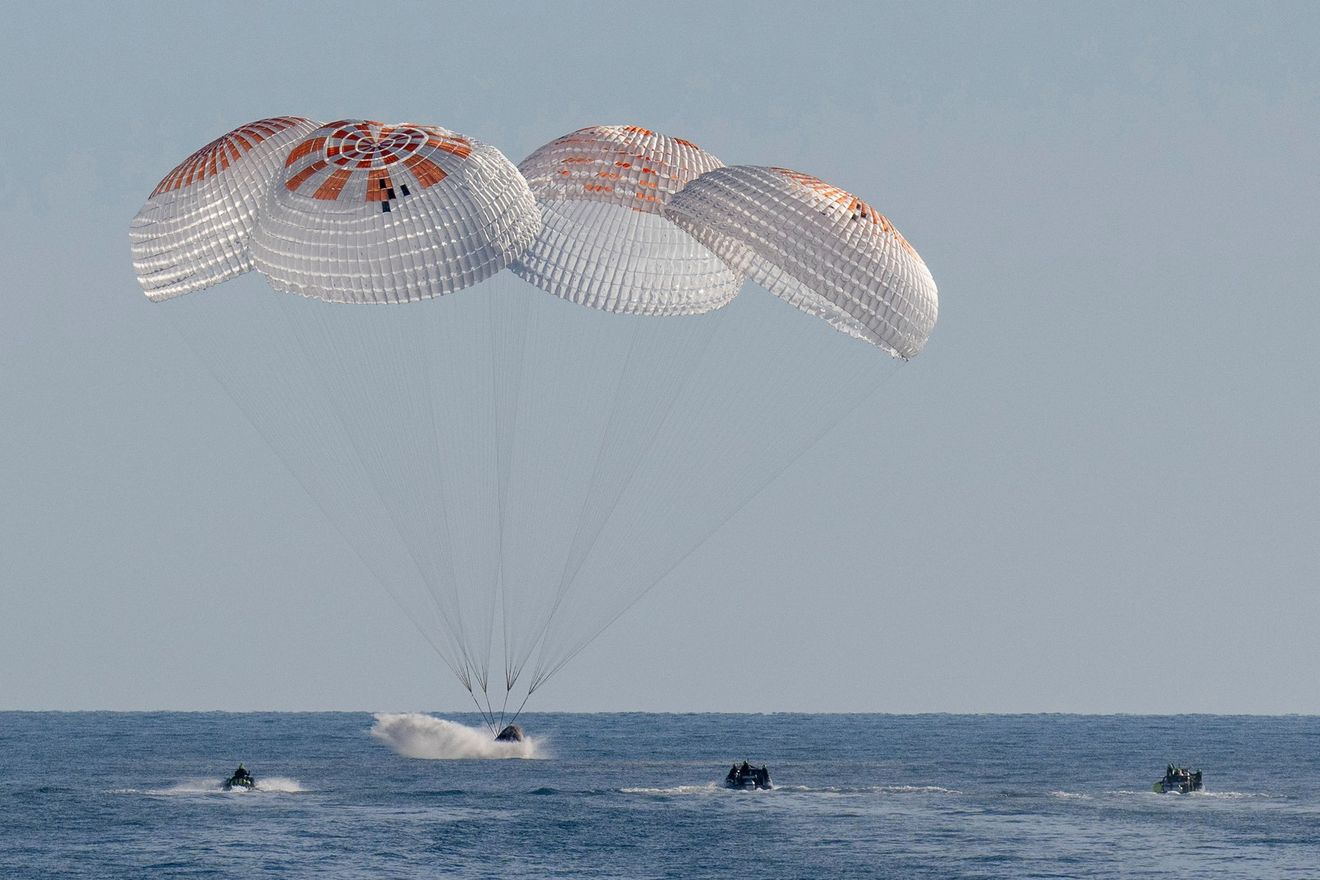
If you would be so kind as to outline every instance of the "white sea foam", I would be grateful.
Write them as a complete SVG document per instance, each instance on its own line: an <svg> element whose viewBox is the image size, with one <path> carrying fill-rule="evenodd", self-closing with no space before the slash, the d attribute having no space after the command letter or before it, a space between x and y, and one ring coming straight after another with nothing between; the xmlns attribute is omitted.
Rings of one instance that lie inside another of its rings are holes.
<svg viewBox="0 0 1320 880"><path fill-rule="evenodd" d="M702 785L684 785L668 787L629 787L620 789L621 793L630 794L663 795L681 795L712 794L725 790L722 786L712 782Z"/></svg>
<svg viewBox="0 0 1320 880"><path fill-rule="evenodd" d="M387 744L399 754L410 758L434 760L473 759L533 759L542 757L539 750L541 742L528 736L521 742L496 742L488 730L468 726L429 715L417 713L394 714L378 713L371 731L372 736Z"/></svg>
<svg viewBox="0 0 1320 880"><path fill-rule="evenodd" d="M768 792L828 795L896 794L961 794L956 790L935 786L889 785L859 786L853 787L790 785L775 785ZM768 790L758 789L728 789L720 783L712 782L701 785L683 785L668 787L632 787L619 789L624 794L671 795L713 794L726 792L764 794Z"/></svg>
<svg viewBox="0 0 1320 880"><path fill-rule="evenodd" d="M307 791L298 781L290 778L282 777L259 777L253 792L258 793L268 792L273 793L301 793Z"/></svg>
<svg viewBox="0 0 1320 880"><path fill-rule="evenodd" d="M195 779L183 781L167 787L142 789L132 788L110 790L111 794L145 795L159 797L183 796L220 795L247 796L274 793L301 793L307 790L296 780L284 777L263 777L258 779L256 787L250 790L238 788L228 791L224 789L222 782L214 779Z"/></svg>
<svg viewBox="0 0 1320 880"><path fill-rule="evenodd" d="M1199 799L1221 799L1228 800L1251 799L1267 799L1277 797L1277 795L1266 792L1205 791L1205 790L1183 794L1163 794L1149 790L1119 790L1111 793L1118 795L1135 795L1144 796L1149 795L1162 800L1177 802L1182 798Z"/></svg>
<svg viewBox="0 0 1320 880"><path fill-rule="evenodd" d="M887 786L881 786L875 789L884 793L903 794L915 793L934 794L961 794L961 791L938 786L926 785L922 786L904 785L891 785Z"/></svg>
<svg viewBox="0 0 1320 880"><path fill-rule="evenodd" d="M795 792L837 795L880 794L921 794L952 795L961 794L960 791L938 786L920 785L820 786L789 785L775 785L776 790Z"/></svg>

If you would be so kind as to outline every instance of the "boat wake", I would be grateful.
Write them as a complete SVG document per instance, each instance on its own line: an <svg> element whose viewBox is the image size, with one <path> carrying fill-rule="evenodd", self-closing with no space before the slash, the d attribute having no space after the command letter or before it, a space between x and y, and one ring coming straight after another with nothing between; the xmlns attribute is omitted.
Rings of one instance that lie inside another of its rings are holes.
<svg viewBox="0 0 1320 880"><path fill-rule="evenodd" d="M509 741L503 742L495 741L489 732L482 728L476 728L421 713L377 713L371 732L372 736L390 746L396 753L409 758L429 760L490 759L535 759L543 757L540 751L541 741L530 736L519 742Z"/></svg>
<svg viewBox="0 0 1320 880"><path fill-rule="evenodd" d="M1198 791L1181 794L1162 794L1148 790L1118 790L1108 793L1113 795L1147 797L1162 801L1166 800L1175 803L1184 800L1226 800L1265 799L1280 798L1279 794L1264 792L1206 791Z"/></svg>
<svg viewBox="0 0 1320 880"><path fill-rule="evenodd" d="M626 787L618 790L622 793L627 794L660 795L664 796L673 795L705 795L721 793L727 791L733 791L717 783L711 782L700 785L684 785L668 787Z"/></svg>
<svg viewBox="0 0 1320 880"><path fill-rule="evenodd" d="M700 785L684 785L669 787L634 787L618 789L621 793L630 794L661 795L701 795L735 793L765 794L774 792L785 793L831 795L855 795L878 794L895 795L918 794L951 795L962 794L957 790L934 786L890 785L858 786L853 787L839 786L776 785L771 789L766 790L746 789L729 789L717 781Z"/></svg>
<svg viewBox="0 0 1320 880"><path fill-rule="evenodd" d="M184 781L168 787L143 789L129 788L109 790L110 794L147 796L156 797L189 797L219 795L224 796L257 796L263 794L280 794L303 793L307 791L297 780L283 777L263 777L258 779L256 787L249 790L238 788L226 791L221 781L210 779L199 779Z"/></svg>

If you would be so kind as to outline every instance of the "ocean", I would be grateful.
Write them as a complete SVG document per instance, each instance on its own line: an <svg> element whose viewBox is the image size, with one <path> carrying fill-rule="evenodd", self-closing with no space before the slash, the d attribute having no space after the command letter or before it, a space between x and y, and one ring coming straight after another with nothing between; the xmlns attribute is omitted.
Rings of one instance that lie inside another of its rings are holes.
<svg viewBox="0 0 1320 880"><path fill-rule="evenodd" d="M1320 878L1320 718L1203 716L712 714L531 714L519 719L532 739L519 758L427 759L408 755L497 754L487 739L457 725L478 723L474 715L437 713L445 719L353 713L48 713L0 712L0 878L352 878L551 877L692 878L745 876L799 878ZM1203 768L1207 791L1189 795L1157 795L1149 789L1169 762ZM718 785L731 763L768 764L775 790L734 792ZM259 791L224 793L219 783L241 760L258 779Z"/></svg>

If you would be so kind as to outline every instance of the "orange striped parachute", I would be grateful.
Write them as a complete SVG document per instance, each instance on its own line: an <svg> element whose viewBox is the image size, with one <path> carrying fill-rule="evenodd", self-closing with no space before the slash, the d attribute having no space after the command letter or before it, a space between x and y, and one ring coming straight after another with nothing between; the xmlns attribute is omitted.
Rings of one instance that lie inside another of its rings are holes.
<svg viewBox="0 0 1320 880"><path fill-rule="evenodd" d="M134 270L149 299L160 300L208 287L250 271L254 265L247 245L255 223L255 214L264 201L291 147L316 127L316 123L300 117L289 116L260 120L233 130L196 151L162 179L130 226Z"/></svg>
<svg viewBox="0 0 1320 880"><path fill-rule="evenodd" d="M254 263L276 288L336 302L403 302L435 297L474 285L506 267L536 237L541 225L531 192L522 176L498 149L439 127L423 125L384 125L373 121L342 120L318 128L294 147L270 193L252 239Z"/></svg>
<svg viewBox="0 0 1320 880"><path fill-rule="evenodd" d="M165 311L330 524L326 540L346 545L452 671L493 729L653 586L667 578L737 511L875 389L882 371L921 351L937 316L936 288L923 261L887 220L863 201L807 175L772 167L728 166L688 140L629 125L595 125L552 140L515 166L497 148L436 125L276 117L244 125L204 147L166 175L129 226L133 265L143 289ZM223 296L182 296L254 270L285 296L239 281ZM777 296L738 295L745 276ZM840 340L835 328L873 345ZM337 304L391 303L372 310ZM822 320L782 307L779 298Z"/></svg>

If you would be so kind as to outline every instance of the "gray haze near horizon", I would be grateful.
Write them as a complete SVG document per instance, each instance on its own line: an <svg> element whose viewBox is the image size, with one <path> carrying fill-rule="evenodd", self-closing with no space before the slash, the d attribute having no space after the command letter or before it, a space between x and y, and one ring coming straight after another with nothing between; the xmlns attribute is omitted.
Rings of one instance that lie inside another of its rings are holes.
<svg viewBox="0 0 1320 880"><path fill-rule="evenodd" d="M693 139L728 162L793 166L855 191L890 216L924 255L941 289L940 319L927 350L753 502L536 696L535 710L1320 712L1320 353L1320 296L1314 267L1320 248L1320 7L1306 4L811 6L781 4L537 5L318 4L4 7L0 75L0 233L5 255L0 331L0 708L465 709L468 699L393 605L327 534L306 496L133 279L126 226L159 178L191 151L240 123L275 114L435 122L495 144L516 160L543 142L588 124L628 122ZM750 609L764 630L760 638L727 638L724 622ZM223 631L234 614L247 620L242 638Z"/></svg>

